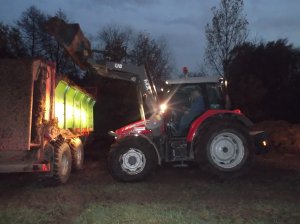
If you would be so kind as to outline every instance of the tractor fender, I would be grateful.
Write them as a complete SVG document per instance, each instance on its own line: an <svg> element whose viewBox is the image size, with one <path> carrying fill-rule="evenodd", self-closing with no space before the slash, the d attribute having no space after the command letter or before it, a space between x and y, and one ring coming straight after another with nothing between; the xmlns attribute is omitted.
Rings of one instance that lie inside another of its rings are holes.
<svg viewBox="0 0 300 224"><path fill-rule="evenodd" d="M152 145L156 153L158 161L158 164L161 165L162 161L162 159L158 149L154 142L147 136L140 133L135 133L127 136L133 136L137 138L141 138L145 140L150 144Z"/></svg>
<svg viewBox="0 0 300 224"><path fill-rule="evenodd" d="M189 131L187 138L187 142L190 142L192 147L195 140L195 138L198 134L208 124L217 120L232 119L239 122L247 127L250 127L254 124L243 114L242 114L240 110L235 110L231 111L227 110L209 110L195 120L192 124Z"/></svg>

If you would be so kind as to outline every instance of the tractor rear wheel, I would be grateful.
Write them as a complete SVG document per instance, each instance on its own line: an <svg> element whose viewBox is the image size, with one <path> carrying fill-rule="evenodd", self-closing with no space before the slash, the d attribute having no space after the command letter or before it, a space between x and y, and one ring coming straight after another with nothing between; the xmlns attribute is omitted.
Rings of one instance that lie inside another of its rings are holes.
<svg viewBox="0 0 300 224"><path fill-rule="evenodd" d="M109 152L108 159L108 167L112 175L115 179L120 180L126 182L130 182L137 181L145 179L156 166L157 164L157 156L155 151L152 146L147 140L143 139L133 136L129 136L113 144Z"/></svg>
<svg viewBox="0 0 300 224"><path fill-rule="evenodd" d="M57 184L62 183L62 184L66 183L69 178L71 170L72 160L71 151L69 145L65 142L61 143L57 142L58 143L54 143L54 158L52 166L53 168L53 174L52 178L55 184Z"/></svg>
<svg viewBox="0 0 300 224"><path fill-rule="evenodd" d="M199 138L197 142L197 151L196 156L201 165L208 167L210 171L219 176L225 178L230 178L239 176L243 174L248 170L252 163L254 158L254 150L253 143L249 134L249 131L247 127L235 121L231 120L225 120L223 121L218 121L210 124L206 126L205 131L204 130L200 133Z"/></svg>
<svg viewBox="0 0 300 224"><path fill-rule="evenodd" d="M82 142L80 139L81 138L73 138L70 142L69 144L71 149L72 159L72 166L73 170L81 170L83 168L84 158L84 150Z"/></svg>

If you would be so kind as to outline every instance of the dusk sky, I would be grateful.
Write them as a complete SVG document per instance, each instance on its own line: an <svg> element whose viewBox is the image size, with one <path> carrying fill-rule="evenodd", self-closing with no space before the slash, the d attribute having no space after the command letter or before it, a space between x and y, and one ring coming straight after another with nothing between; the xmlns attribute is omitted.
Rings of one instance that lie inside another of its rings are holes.
<svg viewBox="0 0 300 224"><path fill-rule="evenodd" d="M220 0L113 0L5 0L1 0L0 15L0 21L11 24L20 17L22 11L33 5L42 11L49 14L53 14L59 9L63 10L71 21L79 23L87 36L94 35L106 25L118 24L128 26L137 31L144 31L149 33L154 37L158 37L163 36L168 41L170 49L175 60L175 65L177 69L187 65L193 72L199 68L203 60L203 55L206 44L205 34L204 30L207 23L211 21L212 16L211 9L214 6L218 6ZM286 38L297 47L300 47L300 0L244 0L245 5L244 9L249 23L249 40L264 41L276 40L279 38Z"/></svg>

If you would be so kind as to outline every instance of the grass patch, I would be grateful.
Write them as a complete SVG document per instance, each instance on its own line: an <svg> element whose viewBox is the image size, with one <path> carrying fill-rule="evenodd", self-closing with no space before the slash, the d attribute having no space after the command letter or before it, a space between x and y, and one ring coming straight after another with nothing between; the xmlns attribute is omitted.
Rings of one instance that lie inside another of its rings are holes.
<svg viewBox="0 0 300 224"><path fill-rule="evenodd" d="M211 207L202 201L198 203L194 202L181 204L177 203L166 204L164 203L149 203L145 204L132 202L124 203L90 204L89 207L82 211L82 212L75 222L77 224L110 224L108 223L124 224L128 223L133 224L137 224L141 223L148 224L199 224L203 223L210 224L218 223L227 224L238 224L242 223L255 224L282 223L297 223L296 220L300 220L300 216L299 209L296 208L292 210L284 204L282 205L273 205L261 203L243 203L229 206L229 208Z"/></svg>
<svg viewBox="0 0 300 224"><path fill-rule="evenodd" d="M45 205L48 207L30 208L25 206L21 207L15 207L9 206L8 208L2 209L1 208L0 215L0 224L42 224L49 223L47 224L55 223L59 223L59 221L64 215L68 210L69 205L68 207L66 204L57 205L59 204L53 205Z"/></svg>
<svg viewBox="0 0 300 224"><path fill-rule="evenodd" d="M22 208L18 208L14 210L10 209L8 210L4 210L0 211L0 223L3 224L30 224L37 223L35 224L44 223L49 223L49 217L43 214L38 213L33 209L32 209L24 207Z"/></svg>
<svg viewBox="0 0 300 224"><path fill-rule="evenodd" d="M105 205L94 204L82 212L80 216L75 223L80 224L87 224L92 223L97 224L97 223L101 224L122 223L138 224L142 223L149 224L180 224L189 223L193 224L208 223L217 223L217 218L214 214L207 210L203 209L199 212L192 211L187 209L179 209L178 206L176 207L170 205L156 204L145 204L145 205L133 203L118 203L120 204L113 203L115 204Z"/></svg>
<svg viewBox="0 0 300 224"><path fill-rule="evenodd" d="M268 224L274 223L295 224L300 222L300 211L299 192L300 180L295 172L276 171L269 171L259 165L253 174L237 180L221 181L204 176L199 177L193 170L169 170L157 174L158 176L148 181L135 183L120 183L113 180L103 171L91 170L83 170L84 174L78 173L73 176L68 184L56 187L48 187L32 181L32 177L27 180L20 176L21 182L16 182L14 176L0 181L1 196L0 211L0 224L41 224L63 223L68 224L87 224L126 223L135 224L139 223L148 224L182 224L205 223L210 224L214 223L231 224Z"/></svg>

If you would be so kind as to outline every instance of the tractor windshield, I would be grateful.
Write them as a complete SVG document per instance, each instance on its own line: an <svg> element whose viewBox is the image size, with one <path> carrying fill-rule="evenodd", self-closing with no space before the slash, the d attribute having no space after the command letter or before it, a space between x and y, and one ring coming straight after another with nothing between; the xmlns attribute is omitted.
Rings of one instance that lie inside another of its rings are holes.
<svg viewBox="0 0 300 224"><path fill-rule="evenodd" d="M199 92L204 102L205 110L212 109L224 109L225 107L224 98L220 86L216 83L191 83L187 84L170 85L165 94L163 98L165 103L168 104L169 109L174 110L181 110L181 108L188 108L195 99L194 98L195 91Z"/></svg>
<svg viewBox="0 0 300 224"><path fill-rule="evenodd" d="M165 110L165 120L172 136L186 136L188 132L190 124L196 119L208 110L220 110L225 109L224 104L224 98L220 88L219 83L213 82L211 83L187 83L173 84L169 85L169 90L168 88L164 97L163 104L161 104L161 112L163 107Z"/></svg>

